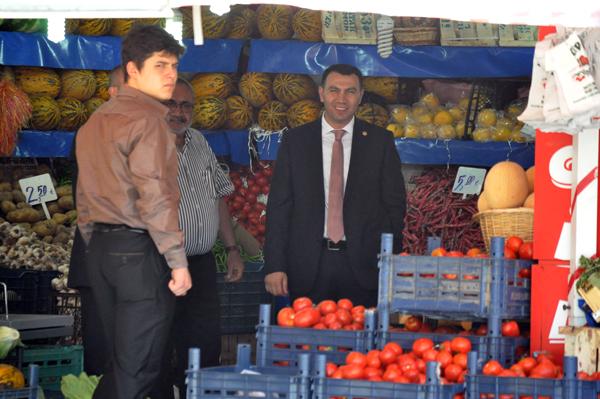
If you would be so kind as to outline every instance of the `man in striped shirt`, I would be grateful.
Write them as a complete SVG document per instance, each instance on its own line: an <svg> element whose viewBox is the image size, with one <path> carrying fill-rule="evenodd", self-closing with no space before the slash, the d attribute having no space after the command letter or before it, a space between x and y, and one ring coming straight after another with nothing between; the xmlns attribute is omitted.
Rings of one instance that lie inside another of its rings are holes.
<svg viewBox="0 0 600 399"><path fill-rule="evenodd" d="M211 251L218 234L228 252L226 280L232 282L241 280L244 266L235 239L230 215L225 201L223 197L233 192L233 185L218 163L214 154L202 134L191 127L194 101L194 93L190 84L179 77L171 99L163 102L169 109L167 121L176 138L178 154L178 179L181 195L179 214L179 221L185 237L185 249L188 260L190 273L194 284L186 296L177 299L170 344L174 347L167 350L160 382L159 394L152 397L173 398L172 384L178 385L181 399L185 397L184 375L187 364L187 352L190 347L201 347L202 367L218 365L221 346L219 305L216 278L216 263ZM172 356L172 349L176 350L176 364L172 371L169 366Z"/></svg>

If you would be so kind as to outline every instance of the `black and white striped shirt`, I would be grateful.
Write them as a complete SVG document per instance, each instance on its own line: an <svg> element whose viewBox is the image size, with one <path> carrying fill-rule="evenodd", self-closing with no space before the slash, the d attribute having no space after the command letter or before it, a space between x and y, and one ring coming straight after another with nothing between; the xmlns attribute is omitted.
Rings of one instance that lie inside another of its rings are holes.
<svg viewBox="0 0 600 399"><path fill-rule="evenodd" d="M188 128L185 133L185 143L182 151L178 151L178 179L181 195L179 211L179 222L185 236L185 251L187 256L204 254L211 250L217 237L219 226L219 199L233 192L234 187L230 180L218 163L214 153L210 148L202 133L192 128Z"/></svg>

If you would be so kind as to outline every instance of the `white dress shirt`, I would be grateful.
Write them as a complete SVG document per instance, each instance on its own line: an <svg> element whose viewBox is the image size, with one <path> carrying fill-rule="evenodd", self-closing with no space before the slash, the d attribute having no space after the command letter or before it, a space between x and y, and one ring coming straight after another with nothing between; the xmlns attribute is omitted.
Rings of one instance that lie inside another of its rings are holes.
<svg viewBox="0 0 600 399"><path fill-rule="evenodd" d="M322 116L322 142L323 164L324 187L325 195L325 210L324 237L327 237L327 217L328 207L329 185L332 151L333 144L335 140L335 134L331 131L338 130L334 128L326 121L324 116ZM344 193L345 191L346 185L350 162L353 130L355 120L354 116L351 121L345 126L342 128L347 132L342 136L343 156L343 181Z"/></svg>

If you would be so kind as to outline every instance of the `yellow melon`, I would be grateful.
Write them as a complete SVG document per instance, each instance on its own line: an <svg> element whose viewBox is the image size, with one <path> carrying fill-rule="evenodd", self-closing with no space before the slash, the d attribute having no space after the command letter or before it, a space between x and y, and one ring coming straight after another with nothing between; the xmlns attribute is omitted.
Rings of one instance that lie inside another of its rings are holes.
<svg viewBox="0 0 600 399"><path fill-rule="evenodd" d="M293 13L293 8L286 5L262 4L257 8L257 18L258 30L263 38L273 40L283 40L290 39L293 34L293 27L292 23Z"/></svg>
<svg viewBox="0 0 600 399"><path fill-rule="evenodd" d="M477 207L479 212L482 212L490 209L490 208L485 197L485 192L482 192L479 196L477 203Z"/></svg>
<svg viewBox="0 0 600 399"><path fill-rule="evenodd" d="M529 193L533 193L534 191L535 170L535 166L531 166L528 170L527 168L526 174L528 183Z"/></svg>
<svg viewBox="0 0 600 399"><path fill-rule="evenodd" d="M399 87L399 82L398 78L394 77L365 77L363 80L363 87L365 91L371 92L376 94L382 97L389 103L396 103L398 95Z"/></svg>
<svg viewBox="0 0 600 399"><path fill-rule="evenodd" d="M526 199L523 205L523 207L533 209L534 207L535 200L534 197L535 196L534 192L531 192Z"/></svg>
<svg viewBox="0 0 600 399"><path fill-rule="evenodd" d="M491 209L504 209L508 208L519 207L523 204L529 193L527 178L525 171L519 164L511 161L503 161L496 164L489 170L484 183L484 190L486 193L486 199Z"/></svg>
<svg viewBox="0 0 600 399"><path fill-rule="evenodd" d="M308 41L321 41L322 37L322 33L321 12L317 10L300 9L293 16L292 24L295 35L299 40Z"/></svg>

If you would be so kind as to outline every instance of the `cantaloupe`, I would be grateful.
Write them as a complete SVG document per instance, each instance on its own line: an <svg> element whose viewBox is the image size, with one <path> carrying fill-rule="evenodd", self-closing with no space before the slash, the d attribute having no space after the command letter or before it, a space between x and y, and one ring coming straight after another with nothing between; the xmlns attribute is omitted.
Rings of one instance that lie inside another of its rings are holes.
<svg viewBox="0 0 600 399"><path fill-rule="evenodd" d="M477 203L477 207L479 212L482 212L490 209L486 199L485 196L485 192L481 192L481 193L479 196Z"/></svg>
<svg viewBox="0 0 600 399"><path fill-rule="evenodd" d="M533 192L529 194L529 195L526 199L522 207L534 209L535 199L535 193Z"/></svg>
<svg viewBox="0 0 600 399"><path fill-rule="evenodd" d="M484 189L487 202L491 209L504 209L522 206L529 193L527 178L525 171L519 164L509 161L504 161L496 164L490 169L484 183Z"/></svg>
<svg viewBox="0 0 600 399"><path fill-rule="evenodd" d="M531 166L526 172L527 180L528 182L529 192L532 193L534 192L534 184L535 170L535 166Z"/></svg>

